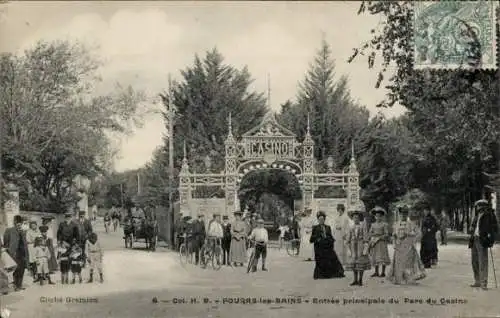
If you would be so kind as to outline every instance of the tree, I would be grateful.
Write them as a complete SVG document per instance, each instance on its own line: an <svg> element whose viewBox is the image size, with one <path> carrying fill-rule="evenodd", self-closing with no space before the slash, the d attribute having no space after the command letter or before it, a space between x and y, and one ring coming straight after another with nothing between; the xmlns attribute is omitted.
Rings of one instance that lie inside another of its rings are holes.
<svg viewBox="0 0 500 318"><path fill-rule="evenodd" d="M0 105L2 149L2 177L23 187L21 194L21 203L32 201L29 208L53 211L62 211L75 202L72 196L73 180L77 175L93 177L107 167L113 154L113 149L107 134L112 133L127 133L136 122L140 104L144 99L144 95L128 87L117 86L115 92L104 96L95 96L93 92L98 78L97 73L100 63L84 45L66 41L40 42L20 55L5 53L0 55Z"/></svg>
<svg viewBox="0 0 500 318"><path fill-rule="evenodd" d="M182 79L173 83L172 91L161 95L163 102L167 109L164 113L167 129L169 117L168 113L169 97L175 108L174 131L174 140L175 182L174 186L178 184L178 178L184 151L183 146L185 142L191 172L206 172L205 157L210 156L212 164L211 171L216 172L222 171L224 167L225 150L224 142L228 134L228 118L231 113L233 132L236 137L258 124L267 111L265 98L262 93L251 92L249 88L252 81L251 75L246 67L240 70L230 65L224 63L223 56L215 48L205 53L203 60L196 54L193 65L181 71ZM154 178L149 179L148 201L167 205L168 201L165 197L165 191L168 178L168 129L165 144L146 169L149 176L156 171L163 171ZM209 187L200 187L193 192L194 197L224 196L222 188L213 189Z"/></svg>
<svg viewBox="0 0 500 318"><path fill-rule="evenodd" d="M285 104L281 111L280 121L294 131L298 132L300 140L304 137L307 124L307 117L309 113L311 128L311 132L315 145L315 156L320 162L329 156L333 156L337 169L342 169L348 164L350 157L351 142L356 134L367 124L369 116L367 109L356 104L350 95L347 77L343 76L338 79L335 78L335 64L331 54L331 49L327 42L323 41L304 79L300 85L296 105Z"/></svg>
<svg viewBox="0 0 500 318"><path fill-rule="evenodd" d="M414 141L420 154L416 159L414 170L416 186L431 196L430 200L440 207L444 205L449 209L460 208L465 212L469 210L473 202L481 197L486 182L481 171L491 172L498 166L498 154L493 152L498 143L500 131L496 128L500 124L498 113L498 80L492 71L473 72L462 69L434 72L427 70L417 70L413 68L412 15L412 3L408 1L402 2L365 1L361 4L359 12L380 15L384 21L383 28L372 30L373 37L370 41L355 49L351 60L362 54L367 57L369 69L375 66L376 57L381 57L382 68L378 76L377 87L384 81L384 75L392 63L397 67L394 73L389 79L386 87L389 91L387 98L377 106L389 107L399 102L408 109L408 127L415 135ZM470 49L475 52L477 43L473 42ZM470 65L478 65L472 59ZM476 54L470 58L478 58Z"/></svg>

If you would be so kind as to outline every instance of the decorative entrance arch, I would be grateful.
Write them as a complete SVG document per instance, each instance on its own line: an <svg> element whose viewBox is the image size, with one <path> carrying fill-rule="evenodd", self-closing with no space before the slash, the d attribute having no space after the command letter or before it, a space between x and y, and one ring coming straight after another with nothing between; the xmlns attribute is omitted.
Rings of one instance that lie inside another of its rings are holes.
<svg viewBox="0 0 500 318"><path fill-rule="evenodd" d="M278 123L273 113L268 113L259 125L242 135L241 139L237 141L232 132L231 114L228 120L229 132L225 142L225 170L219 173L191 173L189 167L185 148L180 177L179 191L180 197L180 211L185 215L195 216L199 213L207 214L216 212L220 213L224 211L230 215L240 206L237 194L239 183L246 174L257 169L282 169L293 173L297 178L301 187L303 206L311 208L315 211L322 208L328 209L338 203L344 203L347 208L359 205L359 177L353 151L350 165L347 172L338 173L331 171L324 173L316 173L314 166L314 143L311 136L309 118L305 137L302 143L298 142L295 134ZM221 186L225 191L225 198L194 199L191 192L198 186ZM314 199L314 192L320 186L338 186L346 189L347 197L339 199Z"/></svg>

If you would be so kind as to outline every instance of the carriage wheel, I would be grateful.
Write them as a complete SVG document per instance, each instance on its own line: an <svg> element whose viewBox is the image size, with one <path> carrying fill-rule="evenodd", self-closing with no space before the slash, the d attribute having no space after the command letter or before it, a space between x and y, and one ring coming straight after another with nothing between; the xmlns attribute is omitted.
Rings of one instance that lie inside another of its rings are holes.
<svg viewBox="0 0 500 318"><path fill-rule="evenodd" d="M182 243L179 249L179 254L181 265L184 266L188 263L189 257L190 256L187 250L186 244Z"/></svg>
<svg viewBox="0 0 500 318"><path fill-rule="evenodd" d="M249 274L252 269L255 259L255 248L252 248L252 250L248 261L247 270L247 274L248 272Z"/></svg>
<svg viewBox="0 0 500 318"><path fill-rule="evenodd" d="M286 248L288 255L294 257L298 256L298 250L299 240L295 239L288 241L287 244Z"/></svg>
<svg viewBox="0 0 500 318"><path fill-rule="evenodd" d="M214 250L214 252L211 258L211 261L213 269L219 271L222 265L222 260L223 252L221 247L220 246L216 246Z"/></svg>

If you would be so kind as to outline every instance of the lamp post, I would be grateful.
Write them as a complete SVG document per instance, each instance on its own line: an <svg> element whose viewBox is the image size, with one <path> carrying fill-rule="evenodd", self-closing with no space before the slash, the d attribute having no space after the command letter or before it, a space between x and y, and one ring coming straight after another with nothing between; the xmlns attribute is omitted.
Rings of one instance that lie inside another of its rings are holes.
<svg viewBox="0 0 500 318"><path fill-rule="evenodd" d="M329 156L327 159L327 165L328 171L329 173L333 172L334 162L334 160L332 156Z"/></svg>
<svg viewBox="0 0 500 318"><path fill-rule="evenodd" d="M209 172L210 172L211 167L212 165L212 161L210 156L208 155L206 155L204 159L204 163L208 173Z"/></svg>
<svg viewBox="0 0 500 318"><path fill-rule="evenodd" d="M85 216L88 217L88 191L90 187L91 183L90 179L84 176L80 175L77 175L74 180L74 184L78 193L80 199L77 204L77 208L82 211L85 211Z"/></svg>

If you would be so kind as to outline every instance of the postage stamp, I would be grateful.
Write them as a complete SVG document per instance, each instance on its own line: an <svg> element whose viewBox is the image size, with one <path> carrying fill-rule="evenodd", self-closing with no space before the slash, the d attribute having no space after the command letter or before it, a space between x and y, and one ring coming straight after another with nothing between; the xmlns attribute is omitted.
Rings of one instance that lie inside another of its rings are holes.
<svg viewBox="0 0 500 318"><path fill-rule="evenodd" d="M493 1L442 1L438 2L414 2L414 23L413 27L414 37L414 68L471 68L469 64L474 55L476 62L474 66L481 69L489 69L496 68L496 10L499 2Z"/></svg>

